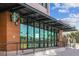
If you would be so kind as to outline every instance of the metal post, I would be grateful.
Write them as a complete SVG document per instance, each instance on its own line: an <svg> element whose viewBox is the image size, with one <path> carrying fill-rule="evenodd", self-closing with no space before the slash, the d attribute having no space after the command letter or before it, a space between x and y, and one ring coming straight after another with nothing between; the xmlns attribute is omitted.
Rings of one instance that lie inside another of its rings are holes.
<svg viewBox="0 0 79 59"><path fill-rule="evenodd" d="M45 25L43 23L43 47L45 47L45 28L44 27Z"/></svg>
<svg viewBox="0 0 79 59"><path fill-rule="evenodd" d="M28 25L29 27L28 23L29 24L28 20L29 22L29 17L27 17L27 49L28 47Z"/></svg>
<svg viewBox="0 0 79 59"><path fill-rule="evenodd" d="M57 30L56 33L55 40L55 44L57 47L57 42L56 42L58 38L57 34Z"/></svg>
<svg viewBox="0 0 79 59"><path fill-rule="evenodd" d="M40 20L39 22L39 48L40 46Z"/></svg>
<svg viewBox="0 0 79 59"><path fill-rule="evenodd" d="M34 36L33 43L34 47L33 48L33 54L35 54L35 22L33 20L33 38Z"/></svg>
<svg viewBox="0 0 79 59"><path fill-rule="evenodd" d="M56 30L54 28L54 46L56 46Z"/></svg>
<svg viewBox="0 0 79 59"><path fill-rule="evenodd" d="M55 28L54 30L54 47L55 45Z"/></svg>
<svg viewBox="0 0 79 59"><path fill-rule="evenodd" d="M47 27L47 48L48 46L49 37L48 34L48 25Z"/></svg>
<svg viewBox="0 0 79 59"><path fill-rule="evenodd" d="M52 46L52 25L51 27L51 48Z"/></svg>

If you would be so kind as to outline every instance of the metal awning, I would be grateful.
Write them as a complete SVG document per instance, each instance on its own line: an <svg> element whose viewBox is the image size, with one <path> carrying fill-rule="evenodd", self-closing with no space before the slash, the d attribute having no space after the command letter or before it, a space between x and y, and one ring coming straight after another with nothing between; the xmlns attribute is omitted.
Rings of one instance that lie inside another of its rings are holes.
<svg viewBox="0 0 79 59"><path fill-rule="evenodd" d="M36 9L26 4L20 4L25 7L26 7L27 10L27 8L32 10L40 16L36 16L34 15L36 14L32 15L36 17L33 17L38 19L36 20L38 20L45 23L52 25L54 27L56 27L65 31L73 31L77 30L73 27L69 26L69 25L59 21L52 17Z"/></svg>
<svg viewBox="0 0 79 59"><path fill-rule="evenodd" d="M34 8L25 3L10 3L12 4L8 3L4 3L0 4L0 10L1 12L6 10L15 11L16 11L25 17L28 16L35 20L36 21L40 21L46 24L48 24L52 26L53 27L57 27L55 28L61 29L65 31L75 31L76 29L60 21L59 21L52 17Z"/></svg>

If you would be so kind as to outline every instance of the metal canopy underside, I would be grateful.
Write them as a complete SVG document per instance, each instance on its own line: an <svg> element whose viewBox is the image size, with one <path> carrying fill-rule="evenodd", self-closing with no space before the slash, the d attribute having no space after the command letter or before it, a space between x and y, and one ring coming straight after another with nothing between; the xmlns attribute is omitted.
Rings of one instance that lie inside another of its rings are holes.
<svg viewBox="0 0 79 59"><path fill-rule="evenodd" d="M1 12L6 10L15 11L16 11L21 14L21 15L25 17L29 17L36 21L39 21L44 23L47 24L51 25L53 27L57 27L55 28L61 29L65 31L75 31L76 29L71 27L71 26L68 25L60 21L57 21L55 18L51 17L48 15L30 6L24 3L19 4L15 3L10 3L12 4L8 3L4 3L0 4L0 10Z"/></svg>

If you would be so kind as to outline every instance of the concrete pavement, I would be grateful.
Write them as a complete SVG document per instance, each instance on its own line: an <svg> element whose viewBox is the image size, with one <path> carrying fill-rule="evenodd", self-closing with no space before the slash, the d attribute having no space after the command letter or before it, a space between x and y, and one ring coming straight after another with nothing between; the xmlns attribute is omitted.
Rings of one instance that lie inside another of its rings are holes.
<svg viewBox="0 0 79 59"><path fill-rule="evenodd" d="M35 54L29 54L27 56L79 56L79 49L76 49L76 48L69 48L69 47L66 47L66 48L55 48L55 49L52 48L53 49L37 52ZM26 56L26 55L25 55Z"/></svg>

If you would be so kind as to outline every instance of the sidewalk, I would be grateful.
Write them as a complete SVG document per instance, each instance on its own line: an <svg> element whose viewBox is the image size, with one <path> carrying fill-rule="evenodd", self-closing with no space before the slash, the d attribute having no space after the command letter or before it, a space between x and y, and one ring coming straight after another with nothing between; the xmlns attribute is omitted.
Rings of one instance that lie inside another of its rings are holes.
<svg viewBox="0 0 79 59"><path fill-rule="evenodd" d="M46 50L46 51L40 51L40 52L37 52L35 54L29 54L27 56L79 56L79 49L75 49L75 48L68 48L67 46L66 48L56 48L56 49L50 49L50 50ZM26 55L25 56L26 56Z"/></svg>

